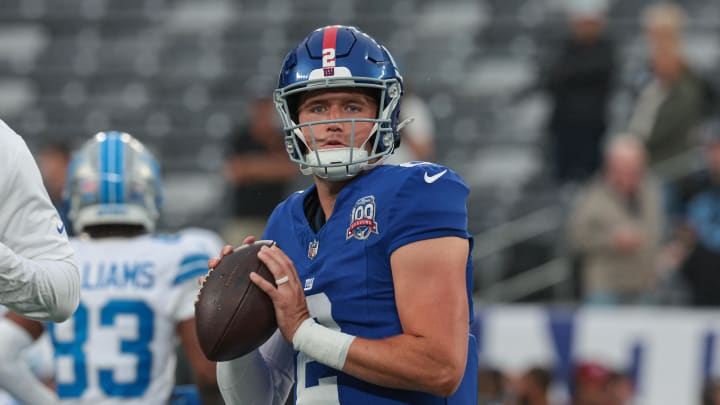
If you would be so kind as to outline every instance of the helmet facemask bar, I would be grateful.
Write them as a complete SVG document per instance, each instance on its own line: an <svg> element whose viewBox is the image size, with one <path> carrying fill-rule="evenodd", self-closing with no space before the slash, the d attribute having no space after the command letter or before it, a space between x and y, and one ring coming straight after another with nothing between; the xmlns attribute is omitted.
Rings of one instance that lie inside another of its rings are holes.
<svg viewBox="0 0 720 405"><path fill-rule="evenodd" d="M292 161L299 164L303 174L313 174L321 178L338 181L351 178L361 171L379 165L395 148L395 130L391 116L400 98L400 85L396 79L381 80L368 78L336 78L334 79L320 79L301 82L275 91L275 103L283 123L286 149ZM297 124L293 119L297 106L289 101L307 91L343 88L355 88L377 90L379 95L377 118L323 120ZM317 146L314 126L332 123L347 123L351 123L350 147L318 150ZM356 132L356 124L361 122L372 122L374 125L367 140L361 146L355 146ZM310 135L310 146L306 141L301 130L308 126ZM372 142L372 147L367 150L368 141Z"/></svg>

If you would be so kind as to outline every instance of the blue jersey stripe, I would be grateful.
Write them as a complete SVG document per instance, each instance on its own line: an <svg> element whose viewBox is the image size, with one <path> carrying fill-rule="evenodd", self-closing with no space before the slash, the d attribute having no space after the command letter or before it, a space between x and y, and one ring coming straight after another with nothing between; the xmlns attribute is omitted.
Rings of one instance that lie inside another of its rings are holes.
<svg viewBox="0 0 720 405"><path fill-rule="evenodd" d="M189 255L183 258L180 264L181 267L196 261L203 261L206 265L210 257L209 255L202 253L198 253L200 254L195 254Z"/></svg>
<svg viewBox="0 0 720 405"><path fill-rule="evenodd" d="M209 254L201 253L186 255L181 261L179 267L179 272L175 277L173 281L173 286L192 278L198 277L207 273L208 269L207 263L210 258Z"/></svg>
<svg viewBox="0 0 720 405"><path fill-rule="evenodd" d="M106 137L106 141L102 143L99 151L100 153L99 159L100 163L100 202L106 205L109 201L109 190L108 179L108 161L107 157L108 153L108 143Z"/></svg>
<svg viewBox="0 0 720 405"><path fill-rule="evenodd" d="M176 276L173 280L173 285L177 285L182 283L188 280L205 275L208 271L207 265L195 267L190 270L181 273Z"/></svg>

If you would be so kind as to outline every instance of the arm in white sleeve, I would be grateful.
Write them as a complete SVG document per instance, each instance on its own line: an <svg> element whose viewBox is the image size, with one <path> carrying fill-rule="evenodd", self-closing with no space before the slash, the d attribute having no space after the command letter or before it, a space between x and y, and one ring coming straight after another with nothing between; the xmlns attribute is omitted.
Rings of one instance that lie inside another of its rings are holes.
<svg viewBox="0 0 720 405"><path fill-rule="evenodd" d="M63 321L73 313L79 302L79 274L64 226L44 187L40 173L33 157L22 139L0 119L0 303L29 318L46 321Z"/></svg>
<svg viewBox="0 0 720 405"><path fill-rule="evenodd" d="M21 353L33 343L31 335L17 324L5 318L0 318L0 366L0 387L22 402L27 405L50 405L58 403L57 395L35 377L26 363L21 358Z"/></svg>
<svg viewBox="0 0 720 405"><path fill-rule="evenodd" d="M217 374L218 384L223 398L228 405L242 404L255 405L281 405L285 403L294 381L293 367L294 363L294 352L292 346L286 342L280 332L276 332L270 339L258 349L244 356L230 361L217 363Z"/></svg>
<svg viewBox="0 0 720 405"><path fill-rule="evenodd" d="M72 260L31 260L17 255L0 241L0 304L4 305L15 312L31 319L46 321L61 322L70 317L77 307L79 300L79 277L76 265Z"/></svg>

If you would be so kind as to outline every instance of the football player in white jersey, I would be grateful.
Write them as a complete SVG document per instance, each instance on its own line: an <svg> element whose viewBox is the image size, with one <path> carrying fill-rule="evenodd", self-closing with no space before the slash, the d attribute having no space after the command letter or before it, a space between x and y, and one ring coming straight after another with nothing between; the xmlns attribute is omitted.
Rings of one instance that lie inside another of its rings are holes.
<svg viewBox="0 0 720 405"><path fill-rule="evenodd" d="M11 313L0 321L0 386L28 405L60 403L67 404L166 404L175 384L176 349L179 340L185 351L201 395L206 398L217 392L215 365L203 356L196 337L193 302L198 288L197 278L206 272L209 257L220 249L222 243L217 235L208 231L189 230L170 235L153 235L162 198L159 168L154 157L130 134L118 132L101 132L88 141L76 154L70 166L65 193L69 211L68 216L78 237L71 240L80 268L82 282L80 303L74 315L64 323L43 325ZM45 388L20 365L17 354L45 330L49 331L54 348L57 393Z"/></svg>
<svg viewBox="0 0 720 405"><path fill-rule="evenodd" d="M36 163L22 138L0 119L0 303L29 318L47 321L62 321L68 318L78 305L80 283L77 268L64 226L45 189Z"/></svg>

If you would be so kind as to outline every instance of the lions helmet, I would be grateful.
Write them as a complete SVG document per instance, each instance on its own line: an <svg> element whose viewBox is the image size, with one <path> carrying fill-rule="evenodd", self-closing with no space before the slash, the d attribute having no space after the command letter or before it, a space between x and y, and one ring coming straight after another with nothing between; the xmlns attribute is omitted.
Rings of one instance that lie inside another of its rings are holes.
<svg viewBox="0 0 720 405"><path fill-rule="evenodd" d="M112 224L133 225L141 225L149 232L154 231L162 200L161 178L158 161L154 157L139 141L129 134L121 132L109 131L99 133L85 143L75 155L69 167L64 196L69 218L76 233L81 233L87 226Z"/></svg>
<svg viewBox="0 0 720 405"><path fill-rule="evenodd" d="M303 174L311 174L334 181L347 179L383 161L400 144L399 125L400 98L403 92L403 80L393 59L387 49L371 37L354 27L336 25L317 29L299 43L285 58L274 95L275 103L283 124L286 149L292 161L298 163ZM357 88L377 91L378 111L377 117L372 119L343 119L297 123L298 98L303 92L335 88ZM326 124L333 122L352 122L351 140L354 140L355 122L374 122L371 135L361 147L354 147L354 142L350 142L350 147L322 150L312 147L316 143L313 125ZM308 128L311 135L311 144L307 143L301 131L304 127Z"/></svg>

